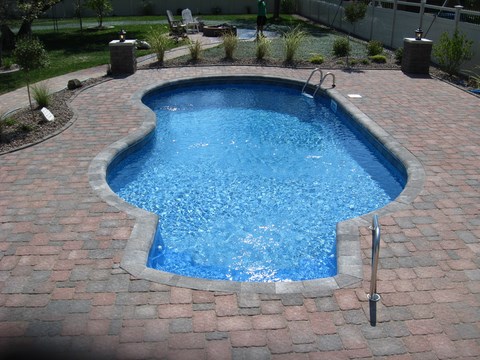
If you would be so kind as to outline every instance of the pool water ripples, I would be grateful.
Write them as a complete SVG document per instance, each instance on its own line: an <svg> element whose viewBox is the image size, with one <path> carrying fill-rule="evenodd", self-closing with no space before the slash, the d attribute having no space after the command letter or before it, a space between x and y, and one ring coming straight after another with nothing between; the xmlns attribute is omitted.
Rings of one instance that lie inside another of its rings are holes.
<svg viewBox="0 0 480 360"><path fill-rule="evenodd" d="M349 124L351 120L345 115L332 113L327 99L309 99L301 96L299 90L283 86L252 84L192 86L154 92L147 95L143 101L157 113L156 135L142 148L133 152L111 169L108 175L109 185L123 200L159 215L159 224L147 266L172 273L200 278L258 282L308 280L336 275L335 223L381 208L391 201L402 191L405 181Z"/></svg>

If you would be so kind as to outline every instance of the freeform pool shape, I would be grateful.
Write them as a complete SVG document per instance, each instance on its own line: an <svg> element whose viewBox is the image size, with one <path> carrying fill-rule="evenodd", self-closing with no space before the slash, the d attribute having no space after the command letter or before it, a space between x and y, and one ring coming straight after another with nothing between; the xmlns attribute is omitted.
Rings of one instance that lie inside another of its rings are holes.
<svg viewBox="0 0 480 360"><path fill-rule="evenodd" d="M157 133L139 149L133 151L109 168L109 182L112 189L128 202L159 215L160 220L147 265L171 273L202 278L241 281L296 281L330 277L337 274L336 244L336 223L381 208L398 196L405 182L403 166L395 159L393 165L377 151L378 144L341 109L335 113L330 98L324 97L313 100L301 96L298 87L275 84L241 83L190 85L151 92L142 100L157 113Z"/></svg>

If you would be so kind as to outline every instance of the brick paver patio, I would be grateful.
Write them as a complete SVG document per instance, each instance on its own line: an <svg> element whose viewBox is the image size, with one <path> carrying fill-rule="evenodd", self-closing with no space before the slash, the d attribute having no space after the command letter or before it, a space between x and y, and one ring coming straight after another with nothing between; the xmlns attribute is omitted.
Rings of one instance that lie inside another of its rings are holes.
<svg viewBox="0 0 480 360"><path fill-rule="evenodd" d="M235 74L270 75L302 80L307 78L309 71L278 68L220 66L210 67L142 70L131 76L106 82L84 91L71 103L77 115L74 125L50 140L20 151L0 156L0 353L16 352L18 359L23 350L34 349L35 354L61 355L65 358L176 359L324 359L390 358L401 359L480 359L480 243L480 99L436 79L410 77L398 71L335 72L338 91L345 96L355 92L363 97L350 100L416 157L423 166L426 176L420 195L403 209L381 217L382 233L378 290L383 299L377 304L377 326L369 324L369 305L366 295L369 288L371 231L366 227L360 228L365 280L349 287L312 294L263 294L243 292L217 292L170 286L133 277L119 266L136 220L100 197L89 182L89 165L103 149L139 128L148 111L133 96L144 88L166 80L210 75Z"/></svg>

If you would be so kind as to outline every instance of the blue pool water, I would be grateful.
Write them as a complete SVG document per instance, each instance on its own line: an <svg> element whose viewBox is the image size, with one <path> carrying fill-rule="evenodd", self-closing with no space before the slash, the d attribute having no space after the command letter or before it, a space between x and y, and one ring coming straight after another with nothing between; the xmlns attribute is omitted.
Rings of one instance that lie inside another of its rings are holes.
<svg viewBox="0 0 480 360"><path fill-rule="evenodd" d="M153 268L181 275L201 278L259 282L306 280L336 275L336 223L382 207L391 201L402 191L405 181L401 174L383 158L353 126L350 118L339 111L334 114L329 98L310 99L301 95L299 89L281 85L251 83L193 85L149 93L143 100L157 114L157 126L154 136L141 148L132 152L109 169L108 181L113 191L126 201L159 215L158 227L147 265Z"/></svg>

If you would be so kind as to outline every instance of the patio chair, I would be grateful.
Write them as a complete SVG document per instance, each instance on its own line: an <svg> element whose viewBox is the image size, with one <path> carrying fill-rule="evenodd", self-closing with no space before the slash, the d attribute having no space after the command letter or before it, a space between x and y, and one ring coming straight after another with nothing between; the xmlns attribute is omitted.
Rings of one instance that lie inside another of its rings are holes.
<svg viewBox="0 0 480 360"><path fill-rule="evenodd" d="M187 37L187 33L186 26L182 21L176 20L174 18L171 11L166 9L166 13L169 25L170 31L170 35L175 38L178 43L179 38L183 38Z"/></svg>
<svg viewBox="0 0 480 360"><path fill-rule="evenodd" d="M182 11L182 16L183 22L186 26L187 32L190 30L193 32L199 32L199 22L197 18L193 18L191 10L187 8Z"/></svg>

